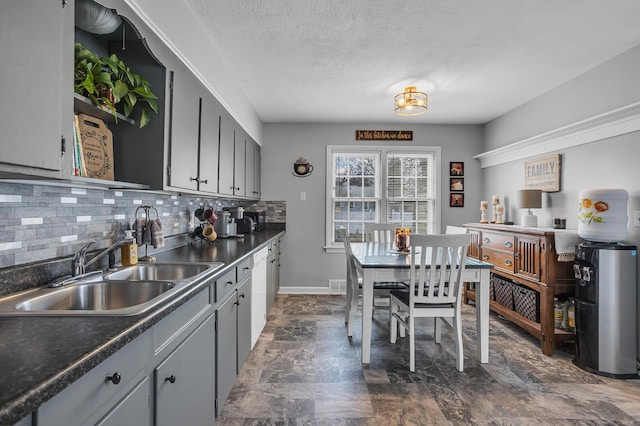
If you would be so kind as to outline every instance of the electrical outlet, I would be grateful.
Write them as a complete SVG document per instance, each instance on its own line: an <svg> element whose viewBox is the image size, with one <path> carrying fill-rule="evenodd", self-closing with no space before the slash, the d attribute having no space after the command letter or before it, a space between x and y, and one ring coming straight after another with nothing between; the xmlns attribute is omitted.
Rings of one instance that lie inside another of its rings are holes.
<svg viewBox="0 0 640 426"><path fill-rule="evenodd" d="M640 211L634 211L634 226L636 227L640 227Z"/></svg>

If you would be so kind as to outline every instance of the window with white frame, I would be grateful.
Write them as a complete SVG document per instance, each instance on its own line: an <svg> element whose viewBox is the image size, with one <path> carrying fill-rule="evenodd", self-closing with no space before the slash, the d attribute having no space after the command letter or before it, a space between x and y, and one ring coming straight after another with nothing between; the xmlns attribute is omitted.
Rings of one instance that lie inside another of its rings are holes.
<svg viewBox="0 0 640 426"><path fill-rule="evenodd" d="M438 193L439 147L410 147L412 148L327 146L327 249L343 247L337 231L342 227L346 228L350 239L354 242L364 241L364 224L368 222L377 223L396 223L400 226L410 227L414 233L434 233L439 222L438 212L439 208Z"/></svg>

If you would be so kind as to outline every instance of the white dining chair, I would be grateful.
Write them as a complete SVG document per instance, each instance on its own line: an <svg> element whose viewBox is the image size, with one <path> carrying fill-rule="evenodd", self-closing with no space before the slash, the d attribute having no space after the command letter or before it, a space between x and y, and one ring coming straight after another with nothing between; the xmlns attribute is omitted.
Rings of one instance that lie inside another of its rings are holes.
<svg viewBox="0 0 640 426"><path fill-rule="evenodd" d="M390 300L390 341L395 344L399 325L406 331L410 340L410 371L415 372L415 318L435 318L434 341L439 344L441 340L440 320L445 320L454 329L456 352L456 369L463 372L464 357L462 340L461 309L462 277L465 267L467 251L472 237L468 234L447 235L443 234L414 235L411 242L410 265L410 283L414 284L406 291L391 291Z"/></svg>
<svg viewBox="0 0 640 426"><path fill-rule="evenodd" d="M393 224L371 223L365 223L364 228L365 242L373 242L383 244L390 244L394 243L395 239L395 229L402 226L399 224Z"/></svg>
<svg viewBox="0 0 640 426"><path fill-rule="evenodd" d="M446 227L445 234L453 235L458 234L464 234L468 233L468 232L467 228L457 226L447 225Z"/></svg>
<svg viewBox="0 0 640 426"><path fill-rule="evenodd" d="M345 321L347 325L348 336L353 336L353 322L355 314L358 308L358 304L362 291L362 277L359 276L355 263L348 234L346 228L339 228L338 233L343 242L345 250L347 267L347 293L345 309ZM373 283L374 291L374 299L381 298L390 299L390 290L403 290L407 288L405 282L376 282Z"/></svg>

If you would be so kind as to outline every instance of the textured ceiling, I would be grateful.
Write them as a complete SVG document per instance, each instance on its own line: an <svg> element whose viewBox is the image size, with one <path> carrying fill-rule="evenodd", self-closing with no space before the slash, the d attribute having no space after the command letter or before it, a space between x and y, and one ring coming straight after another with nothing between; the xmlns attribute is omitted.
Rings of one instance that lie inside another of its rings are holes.
<svg viewBox="0 0 640 426"><path fill-rule="evenodd" d="M264 122L321 122L484 123L553 88L640 43L640 0L403 0L223 0L184 0L200 20L223 60L236 76L240 87ZM408 85L415 85L429 93L429 112L418 117L398 117L393 112L393 96Z"/></svg>

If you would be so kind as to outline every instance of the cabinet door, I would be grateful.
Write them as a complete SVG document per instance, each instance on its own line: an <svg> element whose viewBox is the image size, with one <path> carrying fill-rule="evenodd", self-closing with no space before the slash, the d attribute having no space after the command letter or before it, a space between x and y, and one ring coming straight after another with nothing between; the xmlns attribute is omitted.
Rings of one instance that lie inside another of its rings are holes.
<svg viewBox="0 0 640 426"><path fill-rule="evenodd" d="M216 390L216 415L219 415L228 396L236 380L237 362L237 311L236 306L237 299L235 291L226 301L219 306L216 312L217 319L216 340L216 381L217 385Z"/></svg>
<svg viewBox="0 0 640 426"><path fill-rule="evenodd" d="M155 369L156 413L156 422L157 426L192 425L199 425L212 424L214 417L213 403L215 396L214 388L215 378L215 344L214 340L215 332L215 322L212 315L199 327L173 352Z"/></svg>
<svg viewBox="0 0 640 426"><path fill-rule="evenodd" d="M234 195L234 157L235 121L228 112L222 110L220 122L219 159L219 185L218 192L221 194L230 195Z"/></svg>
<svg viewBox="0 0 640 426"><path fill-rule="evenodd" d="M217 101L211 94L206 94L202 99L200 116L199 169L199 190L205 192L214 193L218 193L218 173L219 139L221 105Z"/></svg>
<svg viewBox="0 0 640 426"><path fill-rule="evenodd" d="M139 425L151 425L150 392L150 379L146 377L106 415L95 425L102 426Z"/></svg>
<svg viewBox="0 0 640 426"><path fill-rule="evenodd" d="M541 279L541 273L542 267L541 263L542 249L541 239L538 237L527 237L518 235L516 238L516 246L514 272L518 275L538 281Z"/></svg>
<svg viewBox="0 0 640 426"><path fill-rule="evenodd" d="M277 290L276 287L276 264L277 260L276 259L275 252L273 252L273 244L269 247L270 253L267 259L267 269L268 267L267 276L267 313L268 313L275 299Z"/></svg>
<svg viewBox="0 0 640 426"><path fill-rule="evenodd" d="M238 349L237 360L237 372L239 372L251 350L252 344L251 335L252 319L251 315L252 295L251 286L252 282L250 278L238 286L237 293L238 306L237 345Z"/></svg>
<svg viewBox="0 0 640 426"><path fill-rule="evenodd" d="M62 2L33 0L0 2L0 51L2 55L2 77L0 81L0 91L4 100L0 108L0 170L10 173L19 172L40 176L66 178L71 176L73 144L73 32L74 2L70 1L65 6ZM62 138L65 139L66 154L62 154ZM25 166L32 169L24 169L18 166Z"/></svg>
<svg viewBox="0 0 640 426"><path fill-rule="evenodd" d="M169 185L178 188L197 190L198 146L200 107L200 95L205 89L185 66L179 66L170 74L171 82L171 107L170 136Z"/></svg>
<svg viewBox="0 0 640 426"><path fill-rule="evenodd" d="M246 143L246 196L256 199L260 199L261 181L261 147L251 138L247 136Z"/></svg>
<svg viewBox="0 0 640 426"><path fill-rule="evenodd" d="M246 133L237 126L234 147L234 195L239 196L245 196L246 195Z"/></svg>

